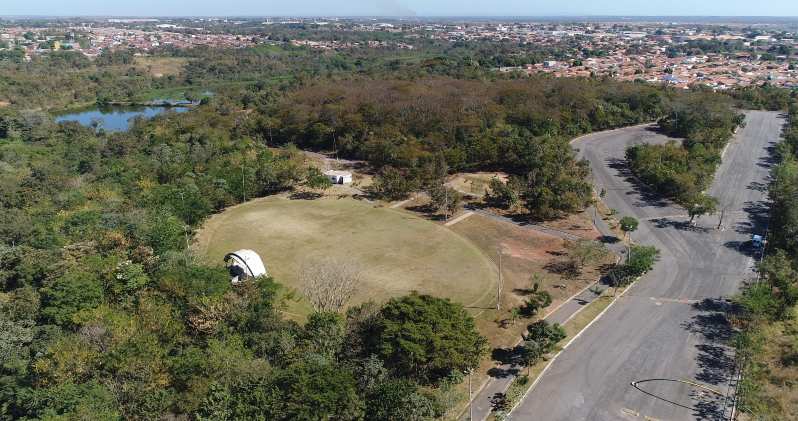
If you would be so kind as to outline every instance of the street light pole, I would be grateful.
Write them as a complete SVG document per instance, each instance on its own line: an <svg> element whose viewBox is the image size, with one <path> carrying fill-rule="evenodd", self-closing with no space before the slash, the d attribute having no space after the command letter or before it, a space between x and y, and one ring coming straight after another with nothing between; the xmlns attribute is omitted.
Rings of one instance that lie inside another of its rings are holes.
<svg viewBox="0 0 798 421"><path fill-rule="evenodd" d="M497 287L497 311L501 311L501 294L503 281L502 268L502 253L500 248L497 252L498 256L498 265L499 277Z"/></svg>
<svg viewBox="0 0 798 421"><path fill-rule="evenodd" d="M473 369L468 370L469 392L469 421L473 421L473 406L472 385L472 377Z"/></svg>

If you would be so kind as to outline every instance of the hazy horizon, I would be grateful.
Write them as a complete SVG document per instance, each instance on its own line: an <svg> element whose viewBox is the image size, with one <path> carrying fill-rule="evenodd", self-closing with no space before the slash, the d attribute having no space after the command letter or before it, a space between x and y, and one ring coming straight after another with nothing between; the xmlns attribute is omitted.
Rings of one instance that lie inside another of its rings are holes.
<svg viewBox="0 0 798 421"><path fill-rule="evenodd" d="M640 2L633 0L608 0L601 2L588 0L552 1L497 0L490 3L477 0L354 0L338 2L319 0L297 0L290 2L267 0L229 0L222 3L211 0L140 0L134 3L99 0L76 0L67 3L54 0L41 0L34 2L19 0L7 0L0 16L9 17L242 17L428 17L434 18L457 17L550 17L554 18L583 17L686 17L717 17L738 18L743 17L786 18L798 17L798 0L774 0L755 2L740 0L708 0L701 2L690 0L674 0L666 3Z"/></svg>

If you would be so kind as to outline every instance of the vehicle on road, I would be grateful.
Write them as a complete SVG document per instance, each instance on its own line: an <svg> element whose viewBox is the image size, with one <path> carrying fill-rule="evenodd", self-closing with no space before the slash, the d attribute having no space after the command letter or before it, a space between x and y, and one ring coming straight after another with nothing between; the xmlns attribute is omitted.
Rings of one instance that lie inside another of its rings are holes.
<svg viewBox="0 0 798 421"><path fill-rule="evenodd" d="M751 243L752 247L756 250L760 250L765 247L764 246L765 242L762 236L757 234L753 234L751 238Z"/></svg>

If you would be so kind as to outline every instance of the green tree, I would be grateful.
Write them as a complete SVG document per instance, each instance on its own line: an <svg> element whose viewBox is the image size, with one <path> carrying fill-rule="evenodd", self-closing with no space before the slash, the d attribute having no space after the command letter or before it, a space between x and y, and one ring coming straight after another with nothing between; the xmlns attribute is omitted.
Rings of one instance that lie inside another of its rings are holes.
<svg viewBox="0 0 798 421"><path fill-rule="evenodd" d="M279 371L271 383L272 391L277 395L273 402L272 408L266 408L267 419L280 420L321 420L325 419L346 420L357 420L362 418L364 413L364 404L357 392L356 383L350 371L335 364L308 361L310 362L299 362ZM259 413L263 414L262 410L249 415L257 418Z"/></svg>
<svg viewBox="0 0 798 421"><path fill-rule="evenodd" d="M368 396L365 419L376 421L415 421L432 420L436 415L435 404L429 397L424 395L416 384L409 380L398 379L388 381L381 384Z"/></svg>
<svg viewBox="0 0 798 421"><path fill-rule="evenodd" d="M508 183L503 182L498 177L492 177L489 183L485 198L486 202L493 206L504 209L513 209L519 202L519 196L517 191Z"/></svg>
<svg viewBox="0 0 798 421"><path fill-rule="evenodd" d="M639 221L635 218L630 216L624 216L619 220L619 225L624 234L628 238L632 232L636 231L639 225Z"/></svg>
<svg viewBox="0 0 798 421"><path fill-rule="evenodd" d="M51 285L42 288L42 315L47 319L55 324L68 326L72 326L72 318L79 310L94 308L102 302L104 296L101 282L96 276L90 273L81 271L70 271L53 281Z"/></svg>
<svg viewBox="0 0 798 421"><path fill-rule="evenodd" d="M552 298L548 291L540 290L538 282L533 284L528 297L525 299L523 304L519 309L522 316L530 318L536 315L540 309L544 308L550 305L552 301Z"/></svg>
<svg viewBox="0 0 798 421"><path fill-rule="evenodd" d="M529 325L521 347L521 360L528 370L527 375L530 375L529 371L532 365L533 365L547 354L553 351L558 343L566 337L564 329L558 324L551 324L544 320L541 320Z"/></svg>
<svg viewBox="0 0 798 421"><path fill-rule="evenodd" d="M373 193L381 198L392 200L400 200L405 198L412 192L415 187L413 181L403 172L393 167L385 167L375 179L372 188Z"/></svg>
<svg viewBox="0 0 798 421"><path fill-rule="evenodd" d="M689 223L693 224L695 218L707 214L712 214L716 212L718 204L717 198L703 194L701 194L687 201L685 205L687 211L690 217Z"/></svg>
<svg viewBox="0 0 798 421"><path fill-rule="evenodd" d="M311 189L318 190L326 190L332 187L332 183L330 179L317 168L313 167L308 167L307 170L304 183L305 186Z"/></svg>
<svg viewBox="0 0 798 421"><path fill-rule="evenodd" d="M473 319L460 304L455 304L446 299L412 293L411 295L392 299L382 308L375 323L373 335L369 340L371 350L385 361L386 367L393 370L400 375L410 377L426 383L435 383L455 372L462 372L476 367L480 359L487 351L487 340L478 333Z"/></svg>
<svg viewBox="0 0 798 421"><path fill-rule="evenodd" d="M779 315L782 315L789 308L795 305L798 300L798 272L793 268L793 263L786 253L780 249L776 249L775 251L765 256L758 265L757 269L763 280L770 286L772 298L779 303Z"/></svg>
<svg viewBox="0 0 798 421"><path fill-rule="evenodd" d="M445 219L447 219L459 209L462 203L462 195L457 191L452 188L441 184L431 187L428 191L432 206L439 212L443 213Z"/></svg>
<svg viewBox="0 0 798 421"><path fill-rule="evenodd" d="M588 240L578 240L573 242L569 242L566 246L568 250L569 256L580 272L586 264L595 264L600 262L606 258L610 253L605 244L596 241Z"/></svg>
<svg viewBox="0 0 798 421"><path fill-rule="evenodd" d="M311 314L303 330L301 338L304 351L321 355L330 360L334 361L337 354L341 351L341 347L344 345L345 335L343 320L339 314L332 312L316 312Z"/></svg>

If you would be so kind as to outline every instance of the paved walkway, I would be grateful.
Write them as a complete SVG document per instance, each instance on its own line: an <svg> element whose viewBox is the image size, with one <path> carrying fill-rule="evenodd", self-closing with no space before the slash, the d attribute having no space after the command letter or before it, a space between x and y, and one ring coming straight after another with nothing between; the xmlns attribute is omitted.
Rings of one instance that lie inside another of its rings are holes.
<svg viewBox="0 0 798 421"><path fill-rule="evenodd" d="M506 364L495 367L494 373L474 397L473 402L473 421L484 421L490 413L492 408L491 400L498 394L504 393L522 368L513 364ZM543 319L553 323L564 324L584 307L596 299L606 287L595 282L570 298L549 312ZM471 209L474 213L536 231L571 241L582 238L568 232L552 228L539 224L526 224L479 209ZM596 217L594 224L601 235L608 237L615 236L604 220ZM626 251L621 243L610 244L611 249L620 255ZM469 414L467 410L461 419L468 420ZM587 211L592 212L592 208Z"/></svg>
<svg viewBox="0 0 798 421"><path fill-rule="evenodd" d="M522 367L514 364L504 364L495 367L495 373L475 396L473 402L473 421L482 421L486 419L492 410L491 400L498 394L505 393L517 374L521 372ZM595 300L607 286L593 283L551 311L544 319L552 323L563 324L569 320L588 304ZM468 420L469 414L467 410L461 419Z"/></svg>
<svg viewBox="0 0 798 421"><path fill-rule="evenodd" d="M471 216L475 213L471 211L466 211L466 212L453 219L452 219L444 224L446 226L450 226L462 221Z"/></svg>

